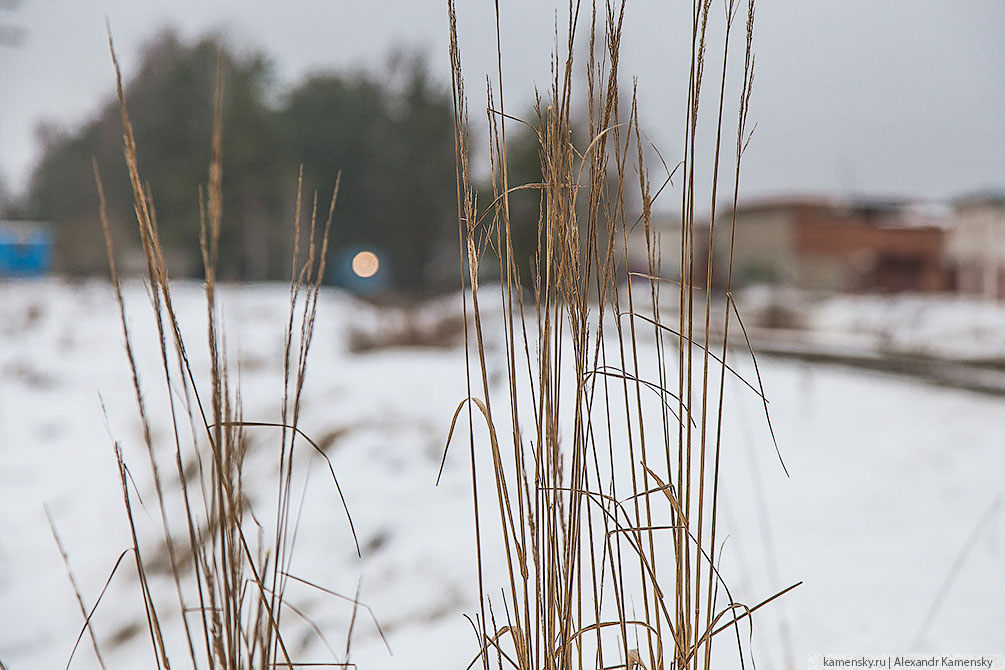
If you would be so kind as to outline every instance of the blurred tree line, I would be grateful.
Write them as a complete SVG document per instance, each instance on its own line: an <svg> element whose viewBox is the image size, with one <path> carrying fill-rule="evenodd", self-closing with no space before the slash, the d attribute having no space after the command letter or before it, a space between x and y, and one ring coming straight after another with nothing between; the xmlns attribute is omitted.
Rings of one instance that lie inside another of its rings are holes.
<svg viewBox="0 0 1005 670"><path fill-rule="evenodd" d="M389 77L380 78L364 73L322 73L307 78L282 95L277 95L267 59L262 53L237 54L213 36L189 44L168 30L147 45L137 74L126 84L125 96L136 135L140 170L152 193L159 228L176 275L199 275L200 185L207 181L217 58L221 57L225 76L223 176L224 215L221 235L220 276L254 281L289 277L298 171L303 165L305 217L315 190L323 218L338 174L342 175L333 232L331 262L337 264L356 247L379 250L387 290L414 294L457 286L456 201L452 101L448 90L432 81L423 60L409 53L391 60ZM91 159L93 155L101 171L120 253L136 244L130 186L122 154L122 128L117 100L109 98L95 119L71 133L48 127L40 131L44 149L20 208L25 216L55 223L63 271L89 275L106 270Z"/></svg>

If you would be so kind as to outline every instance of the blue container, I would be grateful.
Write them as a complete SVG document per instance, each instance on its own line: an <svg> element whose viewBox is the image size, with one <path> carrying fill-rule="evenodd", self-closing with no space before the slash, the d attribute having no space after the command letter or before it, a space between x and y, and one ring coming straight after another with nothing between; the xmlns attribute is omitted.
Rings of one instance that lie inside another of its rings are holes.
<svg viewBox="0 0 1005 670"><path fill-rule="evenodd" d="M17 277L36 277L48 275L51 269L53 250L53 235L47 227L40 224L20 222L0 222L0 278Z"/></svg>

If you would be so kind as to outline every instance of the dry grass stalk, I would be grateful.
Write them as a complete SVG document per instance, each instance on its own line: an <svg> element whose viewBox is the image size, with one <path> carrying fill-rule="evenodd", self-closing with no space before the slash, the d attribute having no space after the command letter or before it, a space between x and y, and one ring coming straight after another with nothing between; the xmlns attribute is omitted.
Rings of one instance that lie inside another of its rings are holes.
<svg viewBox="0 0 1005 670"><path fill-rule="evenodd" d="M724 140L730 39L742 7L738 0L724 2L723 67L717 74L715 144L705 148L698 131L710 29L711 0L694 1L682 188L679 311L665 320L661 314L661 259L651 216L652 195L634 93L627 112L620 97L619 55L626 2L609 2L589 15L579 2L569 2L566 43L553 60L554 79L545 102L539 100L536 124L543 178L541 184L511 185L507 165L507 121L502 92L488 88L489 149L494 191L488 210L480 215L470 180L470 132L453 0L448 0L455 113L460 234L470 300L469 397L457 408L454 423L465 408L471 422L476 408L487 427L494 491L486 495L478 487L475 439L469 434L481 609L476 624L482 651L475 660L484 667L510 665L520 670L569 670L585 668L710 668L713 642L721 632L734 631L741 664L746 662L739 624L788 588L750 608L735 601L718 573L718 506L725 379L727 352L724 337L717 356L710 341L711 293L713 264L714 216L708 231L709 258L697 258L697 158L712 151L711 212L719 205L720 157ZM486 322L480 306L479 266L488 248L499 259L506 361L504 389L494 388L487 373ZM528 187L540 191L536 270L529 280L518 276L509 206L509 194ZM747 119L753 76L752 35L755 4L747 2L742 88L737 94L739 108L732 198L735 204L741 156L748 140ZM628 266L628 236L637 221L649 247L648 297L622 290L618 268ZM501 620L484 563L485 509L494 509L506 561ZM577 32L589 29L586 101L580 103L573 90L573 55ZM573 141L574 112L579 105L588 110L589 143L580 148ZM535 301L525 316L522 284L532 285ZM498 78L502 82L502 51L497 32ZM646 391L660 398L654 409L644 398ZM639 215L628 190L638 188ZM723 321L728 330L731 299Z"/></svg>
<svg viewBox="0 0 1005 670"><path fill-rule="evenodd" d="M162 457L151 430L151 411L140 387L140 374L115 259L100 174L95 170L111 273L159 514L159 524L175 590L173 602L154 594L137 524L128 470L118 443L116 448L123 499L132 536L131 554L139 577L148 633L153 647L155 667L168 670L182 653L189 668L264 669L295 666L283 637L281 625L285 609L304 615L284 598L289 579L303 581L289 573L297 511L292 503L295 450L304 442L327 459L320 448L299 429L301 400L338 188L336 183L326 220L319 226L316 195L304 250L300 238L301 196L297 193L296 234L285 345L284 379L280 423L246 422L241 415L240 395L229 373L225 337L218 318L216 273L222 209L222 137L223 91L222 60L218 66L211 163L202 202L201 246L204 265L209 365L208 381L201 382L192 365L174 304L151 193L140 177L136 146L115 51L110 40L124 131L124 152L134 196L136 218L146 262L146 280L157 331L162 376L172 428L174 472L168 475L158 460ZM246 428L278 429L279 449L275 519L265 527L250 517L241 471L247 452ZM166 616L168 611L179 619L185 640L184 651L169 649ZM180 518L172 517L168 494L178 492L182 507ZM183 463L195 462L198 474L194 488L188 483ZM347 644L343 660L334 656L328 667L349 667ZM86 616L85 629L89 629L93 609ZM318 627L307 618L308 624L320 635Z"/></svg>

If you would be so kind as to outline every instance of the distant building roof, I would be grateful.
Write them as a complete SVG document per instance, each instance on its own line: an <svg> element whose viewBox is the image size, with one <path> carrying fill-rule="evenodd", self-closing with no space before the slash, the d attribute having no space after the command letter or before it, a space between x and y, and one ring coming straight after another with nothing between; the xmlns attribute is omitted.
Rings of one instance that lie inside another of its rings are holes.
<svg viewBox="0 0 1005 670"><path fill-rule="evenodd" d="M795 195L791 196L776 196L751 200L739 203L736 210L738 214L749 214L790 211L796 209L810 209L823 211L842 216L849 216L868 221L879 227L933 228L947 228L952 207L942 202L920 200L894 196L857 196L841 198L815 195Z"/></svg>
<svg viewBox="0 0 1005 670"><path fill-rule="evenodd" d="M741 200L736 207L737 213L752 213L792 209L796 207L814 207L827 208L832 207L836 204L835 199L825 196L806 194L798 195L778 195ZM726 206L726 212L733 208Z"/></svg>
<svg viewBox="0 0 1005 670"><path fill-rule="evenodd" d="M985 207L992 207L1005 208L1005 189L984 189L986 190L977 191L958 197L953 203L957 211Z"/></svg>

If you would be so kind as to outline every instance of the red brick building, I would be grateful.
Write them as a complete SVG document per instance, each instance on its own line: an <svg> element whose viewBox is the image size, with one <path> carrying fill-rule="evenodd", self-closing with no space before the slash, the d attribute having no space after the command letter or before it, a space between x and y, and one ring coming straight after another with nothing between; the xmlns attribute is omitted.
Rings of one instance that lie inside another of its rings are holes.
<svg viewBox="0 0 1005 670"><path fill-rule="evenodd" d="M939 210L897 201L865 200L842 202L819 198L788 198L753 202L737 208L733 268L734 285L761 283L777 283L818 290L864 292L930 292L946 290L952 287L952 274L945 258L947 215ZM729 253L729 226L733 212L727 211L718 216L715 261L715 283L724 283Z"/></svg>

